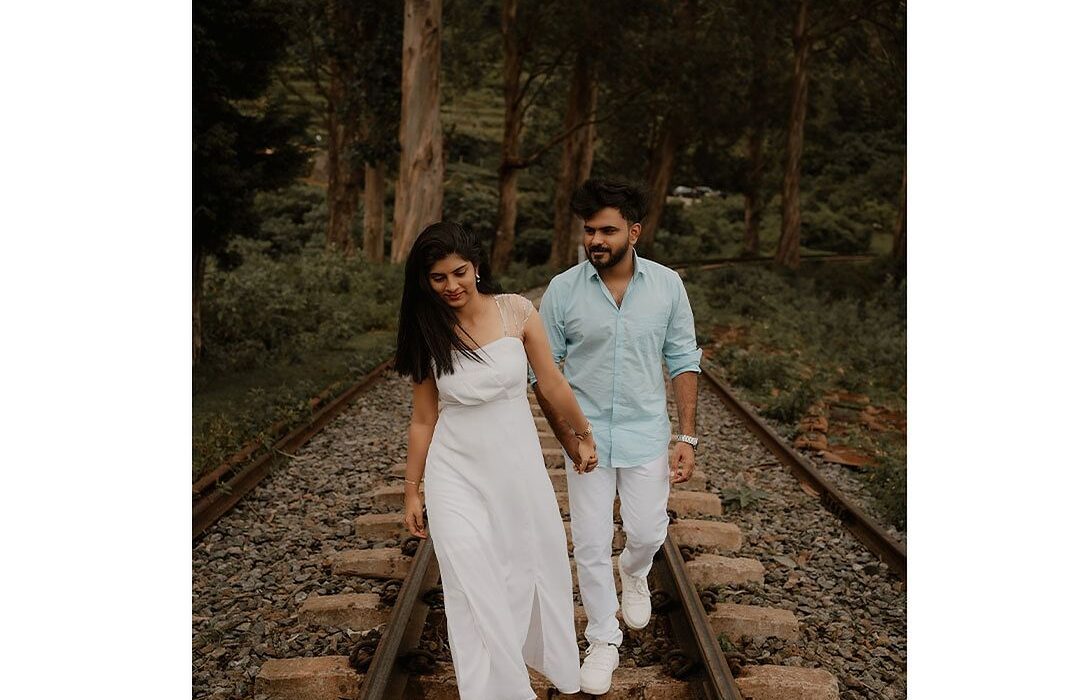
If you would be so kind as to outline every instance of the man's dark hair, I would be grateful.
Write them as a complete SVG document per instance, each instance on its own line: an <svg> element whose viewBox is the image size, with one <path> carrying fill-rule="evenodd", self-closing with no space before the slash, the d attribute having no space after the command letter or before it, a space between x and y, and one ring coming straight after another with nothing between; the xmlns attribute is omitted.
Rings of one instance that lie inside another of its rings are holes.
<svg viewBox="0 0 1080 700"><path fill-rule="evenodd" d="M574 214L586 220L593 216L602 209L609 207L617 209L630 225L641 222L645 216L647 200L642 190L628 183L598 179L587 179L574 193L571 200L571 209Z"/></svg>

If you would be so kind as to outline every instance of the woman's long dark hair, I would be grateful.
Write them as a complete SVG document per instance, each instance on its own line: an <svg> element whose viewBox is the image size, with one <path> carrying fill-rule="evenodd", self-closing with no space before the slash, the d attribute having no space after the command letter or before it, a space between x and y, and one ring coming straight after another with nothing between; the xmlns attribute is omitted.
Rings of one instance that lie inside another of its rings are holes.
<svg viewBox="0 0 1080 700"><path fill-rule="evenodd" d="M434 263L454 253L473 263L480 277L476 287L480 293L491 294L500 291L494 280L483 249L477 237L457 223L440 222L428 226L417 237L405 264L405 276L399 319L395 370L402 376L408 375L418 384L431 375L434 366L435 377L453 373L452 351L456 350L479 362L480 356L465 343L455 330L459 325L456 314L432 289L428 275Z"/></svg>

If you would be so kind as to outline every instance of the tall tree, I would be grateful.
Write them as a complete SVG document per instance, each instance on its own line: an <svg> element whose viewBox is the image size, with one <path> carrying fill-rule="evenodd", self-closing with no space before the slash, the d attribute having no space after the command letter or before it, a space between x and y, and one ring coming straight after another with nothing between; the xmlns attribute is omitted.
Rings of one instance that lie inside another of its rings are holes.
<svg viewBox="0 0 1080 700"><path fill-rule="evenodd" d="M567 267L573 263L578 242L573 235L573 217L570 206L573 190L589 177L592 166L596 135L595 117L597 107L598 89L589 48L585 45L580 45L575 58L564 122L564 129L571 129L578 123L587 122L588 126L574 131L572 136L564 140L559 176L555 186L554 207L554 228L549 264L559 268Z"/></svg>
<svg viewBox="0 0 1080 700"><path fill-rule="evenodd" d="M272 70L284 53L285 32L279 21L282 8L273 3L256 0L208 0L193 6L193 193L192 361L197 364L202 352L201 307L204 275L208 256L223 257L232 236L253 232L258 224L252 207L256 192L283 186L295 177L305 159L294 145L304 125L298 119L286 117L279 103L263 99L271 80Z"/></svg>
<svg viewBox="0 0 1080 700"><path fill-rule="evenodd" d="M391 255L392 262L403 262L411 249L412 243L422 228L439 220L442 216L444 161L440 115L440 76L442 0L406 0L402 52L400 141L401 157L395 197L394 222Z"/></svg>
<svg viewBox="0 0 1080 700"><path fill-rule="evenodd" d="M529 109L546 90L562 65L568 51L565 45L556 45L552 40L553 19L560 7L560 3L545 3L534 0L502 0L500 30L503 51L502 80L504 111L503 130L498 171L498 199L495 234L492 245L491 264L494 272L499 273L507 269L513 247L517 217L517 182L520 170L527 168L554 144L549 142L540 150L523 157L521 151L522 138Z"/></svg>
<svg viewBox="0 0 1080 700"><path fill-rule="evenodd" d="M302 69L302 76L281 76L284 86L322 116L327 139L327 195L328 219L326 247L351 256L356 246L353 233L362 181L365 191L364 225L366 258L375 262L383 256L374 243L374 230L382 231L385 217L381 200L368 207L367 189L385 191L385 164L396 152L397 126L400 106L400 41L402 21L401 3L392 0L309 0L289 3L293 64ZM311 100L305 92L313 92L318 101Z"/></svg>
<svg viewBox="0 0 1080 700"><path fill-rule="evenodd" d="M517 219L517 182L520 171L533 165L554 147L574 138L581 138L571 156L580 172L586 164L585 151L591 152L591 137L581 132L592 128L599 120L594 110L584 110L573 119L568 114L561 129L556 128L550 138L539 137L527 150L522 148L524 131L531 107L546 97L550 90L564 74L567 63L575 54L571 54L571 45L580 44L566 37L582 31L577 6L567 2L541 2L537 0L502 0L500 30L503 52L503 73L504 122L498 174L498 200L495 235L492 246L492 267L495 272L503 272L509 264L514 242ZM586 61L581 66L580 82L587 83L591 69ZM587 84L582 90L588 100ZM583 41L591 41L594 37L585 37Z"/></svg>
<svg viewBox="0 0 1080 700"><path fill-rule="evenodd" d="M898 214L896 224L894 228L892 254L895 260L900 264L902 268L906 268L906 215L907 193L907 166L905 160Z"/></svg>
<svg viewBox="0 0 1080 700"><path fill-rule="evenodd" d="M351 50L359 44L356 18L350 0L326 0L327 9L329 86L327 95L328 113L328 228L326 240L326 249L339 251L347 257L354 253L355 247L352 232L360 189L360 173L353 163L353 153L359 139L361 125L358 101L353 94Z"/></svg>
<svg viewBox="0 0 1080 700"><path fill-rule="evenodd" d="M747 146L742 190L744 198L744 233L742 251L744 255L756 256L760 254L760 235L762 215L767 198L764 192L766 150L768 135L776 125L778 111L774 92L776 62L769 60L778 51L777 31L780 4L775 0L740 0L739 9L750 44L749 67L750 78L746 117Z"/></svg>
<svg viewBox="0 0 1080 700"><path fill-rule="evenodd" d="M799 183L807 105L809 80L808 63L810 57L811 39L808 30L809 0L799 0L792 36L794 59L790 96L790 111L785 154L782 193L782 216L781 233L775 257L775 263L791 268L797 267L800 261L801 213L799 203Z"/></svg>
<svg viewBox="0 0 1080 700"><path fill-rule="evenodd" d="M633 41L642 48L631 57L627 68L633 72L624 78L638 86L637 109L630 115L646 127L627 146L640 150L640 143L646 143L645 186L649 202L637 248L647 257L653 254L668 194L686 154L696 147L706 145L718 151L726 149L741 136L745 75L739 70L744 44L731 3L699 3L692 0L669 0L656 4L643 14L644 23L635 31Z"/></svg>
<svg viewBox="0 0 1080 700"><path fill-rule="evenodd" d="M906 10L905 3L900 0L838 0L822 7L815 6L814 17L810 16L809 0L798 0L792 34L793 64L790 93L790 105L784 163L782 194L782 218L780 238L774 260L777 264L791 268L799 266L801 235L800 180L809 92L809 64L812 52L826 53L832 49L834 43L852 30L864 32L866 26L888 25L891 31L896 29L898 16L901 24Z"/></svg>

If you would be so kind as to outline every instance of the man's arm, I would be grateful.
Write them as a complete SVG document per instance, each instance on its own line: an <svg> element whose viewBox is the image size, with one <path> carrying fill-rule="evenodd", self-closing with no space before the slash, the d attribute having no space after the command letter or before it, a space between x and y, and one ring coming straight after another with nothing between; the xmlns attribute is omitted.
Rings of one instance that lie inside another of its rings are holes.
<svg viewBox="0 0 1080 700"><path fill-rule="evenodd" d="M698 378L702 353L697 344L693 315L686 292L681 280L677 279L677 290L662 352L672 380L674 389L680 434L697 436L696 417ZM674 484L690 479L695 467L694 448L685 442L677 441L674 447L670 476Z"/></svg>
<svg viewBox="0 0 1080 700"><path fill-rule="evenodd" d="M680 434L697 436L696 415L698 384L698 373L691 371L685 371L675 377L672 381L674 389L679 426L678 430Z"/></svg>

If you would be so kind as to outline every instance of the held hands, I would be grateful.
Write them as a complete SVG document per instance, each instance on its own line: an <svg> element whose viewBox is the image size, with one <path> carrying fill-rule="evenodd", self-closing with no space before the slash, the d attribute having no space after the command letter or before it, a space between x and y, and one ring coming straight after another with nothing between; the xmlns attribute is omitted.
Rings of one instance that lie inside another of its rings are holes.
<svg viewBox="0 0 1080 700"><path fill-rule="evenodd" d="M404 521L406 526L412 535L422 538L427 538L426 530L424 526L424 522L423 505L421 497L416 488L406 484L406 489L404 507Z"/></svg>
<svg viewBox="0 0 1080 700"><path fill-rule="evenodd" d="M588 473L592 471L596 468L598 461L596 450L596 445L593 437L590 435L583 440L578 440L577 450L578 454L574 466L575 470L580 474Z"/></svg>
<svg viewBox="0 0 1080 700"><path fill-rule="evenodd" d="M670 479L672 484L684 482L691 478L695 467L695 456L693 447L684 442L676 442L673 451L670 469Z"/></svg>

